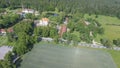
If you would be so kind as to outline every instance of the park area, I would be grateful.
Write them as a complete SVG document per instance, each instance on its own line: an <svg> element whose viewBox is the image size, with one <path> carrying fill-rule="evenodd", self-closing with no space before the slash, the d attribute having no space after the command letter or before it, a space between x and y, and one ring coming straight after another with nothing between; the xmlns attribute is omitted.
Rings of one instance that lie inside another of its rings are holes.
<svg viewBox="0 0 120 68"><path fill-rule="evenodd" d="M20 68L117 68L110 54L108 54L108 53L101 50L90 49L86 48L68 47L66 46L58 45L50 43L39 43L35 45L31 52L30 52L23 56L23 60L21 64Z"/></svg>

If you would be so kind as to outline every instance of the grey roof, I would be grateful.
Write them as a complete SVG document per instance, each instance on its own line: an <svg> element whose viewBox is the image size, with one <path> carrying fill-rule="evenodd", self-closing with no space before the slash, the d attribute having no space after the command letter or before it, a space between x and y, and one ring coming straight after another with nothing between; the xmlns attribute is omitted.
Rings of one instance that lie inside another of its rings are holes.
<svg viewBox="0 0 120 68"><path fill-rule="evenodd" d="M0 60L3 60L5 56L8 52L13 50L13 47L9 46L1 46L0 49Z"/></svg>

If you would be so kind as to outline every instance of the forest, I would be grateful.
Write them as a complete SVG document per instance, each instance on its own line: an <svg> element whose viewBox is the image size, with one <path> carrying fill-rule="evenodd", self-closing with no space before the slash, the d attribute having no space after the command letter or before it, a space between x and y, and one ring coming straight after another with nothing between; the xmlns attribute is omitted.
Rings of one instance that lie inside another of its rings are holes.
<svg viewBox="0 0 120 68"><path fill-rule="evenodd" d="M62 11L67 13L68 15L69 13L73 14L77 12L85 13L94 14L98 14L111 16L115 16L119 18L120 18L120 0L108 0L110 1L106 0L28 0L30 1L26 0L0 0L0 9L1 7L4 8L9 7L11 9L19 8L23 7L28 8L32 8L39 11L39 12L48 11L54 11L56 7L59 11L63 12Z"/></svg>

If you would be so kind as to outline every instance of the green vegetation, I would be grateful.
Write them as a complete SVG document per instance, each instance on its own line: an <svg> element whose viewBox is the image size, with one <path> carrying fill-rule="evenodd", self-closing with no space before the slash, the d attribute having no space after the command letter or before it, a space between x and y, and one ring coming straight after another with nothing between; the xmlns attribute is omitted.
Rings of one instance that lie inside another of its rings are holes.
<svg viewBox="0 0 120 68"><path fill-rule="evenodd" d="M8 7L10 9L14 9L22 7L21 5L22 5L27 8L32 8L37 10L42 13L44 11L55 11L57 7L57 11L60 11L73 14L77 12L87 13L92 14L100 14L112 16L116 16L116 17L120 18L120 12L119 14L120 10L119 11L120 7L120 0L108 0L110 1L106 0L90 0L92 1L86 0L73 0L75 1L71 0L33 0L35 1L31 0L16 0L18 1L14 0L0 0L0 8L4 8Z"/></svg>
<svg viewBox="0 0 120 68"><path fill-rule="evenodd" d="M111 54L112 57L118 68L120 68L120 51L110 50L104 50L107 52L110 54Z"/></svg>
<svg viewBox="0 0 120 68"><path fill-rule="evenodd" d="M113 44L115 44L115 45L120 47L120 38L119 38L115 40L113 40Z"/></svg>
<svg viewBox="0 0 120 68"><path fill-rule="evenodd" d="M117 66L117 68L120 68L120 51L113 50L107 49L99 49L86 47L82 46L78 46L78 48L86 48L91 49L100 50L106 52L110 54L114 61Z"/></svg>
<svg viewBox="0 0 120 68"><path fill-rule="evenodd" d="M24 20L20 22L14 26L14 34L18 37L13 37L13 39L16 38L14 41L18 43L15 43L18 45L14 46L14 52L18 55L22 55L29 51L29 49L30 51L33 46L34 41L33 41L32 37L33 39L32 33L33 35L33 28L32 24L33 26L33 21L29 20L26 21ZM21 29L21 27L22 27L22 28Z"/></svg>
<svg viewBox="0 0 120 68"><path fill-rule="evenodd" d="M65 39L68 39L66 38L64 37L69 37L69 38L67 38L71 41L72 40L73 41L80 41L80 40L85 42L92 43L92 41L97 35L98 33L99 35L103 34L104 31L101 25L98 24L100 23L95 20L91 18L88 18L84 19L84 14L80 14L76 13L77 14L73 14L72 18L70 18L69 23L67 25L70 30L71 31L67 32L66 36L62 37ZM81 33L79 35L79 39L78 37L72 34L72 35L70 34L75 32L75 31ZM73 36L73 38L71 37L70 39L70 35L71 36ZM72 39L74 38L74 40ZM76 39L78 38L78 40Z"/></svg>
<svg viewBox="0 0 120 68"><path fill-rule="evenodd" d="M49 37L53 38L58 35L57 30L55 27L54 29L52 25L52 27L47 26L49 27L45 27L41 26L40 27L36 27L34 30L35 37L36 36L45 37Z"/></svg>
<svg viewBox="0 0 120 68"><path fill-rule="evenodd" d="M12 52L10 52L6 54L4 61L1 60L0 62L2 62L0 64L2 68L15 68L16 67L15 64L12 63L12 56L13 58Z"/></svg>
<svg viewBox="0 0 120 68"><path fill-rule="evenodd" d="M4 15L0 16L1 17L0 20L0 28L8 28L12 26L17 23L18 23L19 19L20 21L20 16L17 14L7 14L9 15Z"/></svg>
<svg viewBox="0 0 120 68"><path fill-rule="evenodd" d="M9 45L14 47L12 52L8 53L5 58L5 60L0 61L0 68L16 68L17 65L13 64L13 58L12 54L13 52L16 57L18 56L22 56L27 53L28 53L28 54L27 58L33 60L36 64L32 66L36 66L40 67L36 63L42 60L35 61L41 56L42 56L46 58L45 54L39 55L39 50L40 52L44 49L40 48L38 44L37 47L41 49L36 49L35 53L33 48L33 52L32 57L34 54L36 58L29 57L29 53L28 52L31 51L34 46L34 44L40 42L42 37L52 38L56 44L60 43L62 45L67 45L69 51L69 45L70 47L72 46L76 47L77 46L79 42L85 42L90 43L94 40L103 44L105 47L110 48L116 46L120 47L120 1L118 0L108 0L110 1L104 0L55 0L7 0L0 0L0 30L1 35L0 38L0 46L5 45ZM117 64L120 64L119 60L119 52L110 50L104 50L111 54L115 61L118 66L119 68L120 66ZM44 21L50 23L46 26L40 26L40 22L39 22L41 19L43 24L43 19L47 21ZM31 13L27 12L23 13L22 11L23 9L22 8L30 10L34 10L36 11ZM12 29L14 30L9 32L8 28L14 28ZM63 50L61 46L59 50L59 45L58 47L58 51ZM5 36L3 36L2 31L3 30L5 34L5 30L6 32ZM99 61L98 59L99 55L95 60ZM57 51L57 49L55 49L56 51L50 53L52 53L52 54ZM35 15L37 11L39 15ZM106 63L109 63L108 60L106 60ZM102 54L103 55L100 51L98 54ZM59 52L60 55L63 52ZM69 54L68 59L71 55L68 53ZM35 24L39 24L39 26L37 25ZM45 46L48 47L49 49L49 46ZM46 41L50 42L47 40L46 40ZM101 56L99 59L101 58L102 60ZM28 61L28 62L32 63L29 61ZM47 45L49 44L44 44ZM85 59L87 58L82 58Z"/></svg>
<svg viewBox="0 0 120 68"><path fill-rule="evenodd" d="M115 17L106 16L100 15L98 15L98 18L95 18L95 15L88 16L90 15L86 14L85 17L86 18L92 18L98 21L104 29L105 30L103 35L97 35L96 39L99 43L101 38L105 38L110 39L111 43L114 39L116 39L120 37L120 25L119 27L120 23L120 20Z"/></svg>
<svg viewBox="0 0 120 68"><path fill-rule="evenodd" d="M6 44L8 40L9 39L5 36L0 36L0 46L5 45L6 45Z"/></svg>
<svg viewBox="0 0 120 68"><path fill-rule="evenodd" d="M79 48L65 47L58 44L57 45L55 44L49 43L45 43L41 42L43 43L39 43L35 45L31 52L27 53L23 58L23 62L21 63L21 67L19 68L38 68L42 67L47 68L81 68L79 67L86 68L98 68L96 67L105 68L116 68L116 67L111 57L108 53L98 50L91 49L85 48Z"/></svg>

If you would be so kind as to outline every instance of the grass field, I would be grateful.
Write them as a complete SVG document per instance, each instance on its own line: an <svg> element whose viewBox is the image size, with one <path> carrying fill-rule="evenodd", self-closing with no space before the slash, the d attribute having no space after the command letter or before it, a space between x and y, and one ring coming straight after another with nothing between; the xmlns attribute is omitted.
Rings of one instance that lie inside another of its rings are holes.
<svg viewBox="0 0 120 68"><path fill-rule="evenodd" d="M103 50L109 53L110 55L111 53L112 59L113 57L115 64L116 62L117 67L120 68L120 51L110 50Z"/></svg>
<svg viewBox="0 0 120 68"><path fill-rule="evenodd" d="M5 45L6 45L7 41L7 37L5 36L0 36L0 46Z"/></svg>
<svg viewBox="0 0 120 68"><path fill-rule="evenodd" d="M87 48L97 50L101 50L106 52L110 54L112 57L114 61L117 66L117 68L120 68L120 51L113 50L107 49L105 49L93 48L82 46L78 46L78 48Z"/></svg>
<svg viewBox="0 0 120 68"><path fill-rule="evenodd" d="M19 68L117 68L112 59L110 55L106 52L105 52L98 50L83 48L76 48L68 47L58 46L53 44L43 43L45 44L38 43L40 44L35 45L32 51L26 54L23 58L23 62L21 63L21 67Z"/></svg>
<svg viewBox="0 0 120 68"><path fill-rule="evenodd" d="M86 18L91 18L96 19L100 24L101 22L102 27L106 30L105 31L104 35L100 36L102 35L98 35L96 39L99 43L99 39L102 38L106 38L111 40L112 41L114 39L120 38L120 26L110 25L106 25L109 24L113 24L120 25L120 19L116 18L117 17L112 17L108 16L98 15L98 18L95 18L95 15L88 16L90 15L86 14L85 17Z"/></svg>

